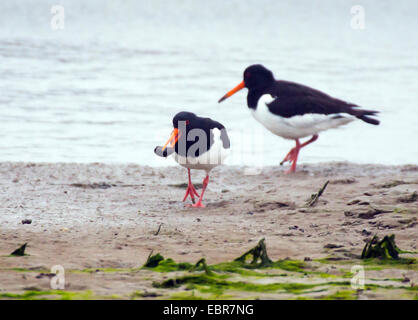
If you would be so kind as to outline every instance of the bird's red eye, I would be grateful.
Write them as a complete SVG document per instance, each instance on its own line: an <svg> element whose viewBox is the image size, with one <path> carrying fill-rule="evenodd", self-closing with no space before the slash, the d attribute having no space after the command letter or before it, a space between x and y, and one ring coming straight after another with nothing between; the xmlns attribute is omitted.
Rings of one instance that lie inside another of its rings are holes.
<svg viewBox="0 0 418 320"><path fill-rule="evenodd" d="M186 120L186 125L189 125L189 120Z"/></svg>

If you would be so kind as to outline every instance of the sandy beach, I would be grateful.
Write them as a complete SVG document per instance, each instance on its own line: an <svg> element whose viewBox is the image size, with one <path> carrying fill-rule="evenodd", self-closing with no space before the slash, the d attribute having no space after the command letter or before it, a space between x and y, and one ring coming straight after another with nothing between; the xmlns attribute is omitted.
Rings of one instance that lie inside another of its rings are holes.
<svg viewBox="0 0 418 320"><path fill-rule="evenodd" d="M289 259L305 262L305 269L338 275L344 267L332 265L348 260L344 266L349 269L353 264L361 264L359 257L366 241L376 234L380 237L395 233L397 245L403 250L417 252L417 224L418 202L413 192L418 192L418 165L397 166L361 165L346 163L321 163L314 165L301 165L297 174L285 175L283 167L265 167L258 175L244 175L245 168L225 166L214 170L205 198L206 208L200 209L185 207L182 201L188 171L179 167L166 167L156 168L137 165L69 164L0 163L1 204L0 225L0 294L4 299L13 294L50 290L50 270L53 265L62 265L66 271L66 291L102 298L132 298L139 292L154 292L150 296L169 298L180 290L156 289L152 282L168 278L167 274L141 269L151 251L180 262L196 263L203 256L209 265L230 261L255 246L264 237L271 260ZM368 294L366 289L361 298L413 298L418 280L416 262L411 265L371 271L375 280L401 279L394 286L413 288L405 293L386 289ZM296 298L290 293L235 293L230 297L275 298ZM305 202L329 180L329 184L315 206L309 208ZM10 253L24 243L28 243L25 257L10 257ZM191 177L197 188L203 177L203 173L195 172ZM331 292L319 292L309 297L319 298ZM319 261L331 258L328 264ZM31 223L21 223L30 218Z"/></svg>

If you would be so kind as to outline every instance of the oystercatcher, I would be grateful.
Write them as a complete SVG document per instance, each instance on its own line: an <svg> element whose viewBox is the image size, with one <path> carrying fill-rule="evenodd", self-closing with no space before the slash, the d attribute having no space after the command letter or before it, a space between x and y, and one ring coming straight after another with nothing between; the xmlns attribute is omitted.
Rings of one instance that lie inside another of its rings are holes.
<svg viewBox="0 0 418 320"><path fill-rule="evenodd" d="M302 148L318 139L318 133L331 128L335 128L348 123L356 119L360 119L374 125L378 125L379 121L370 117L376 115L377 111L359 109L357 105L334 98L318 90L297 83L281 80L275 80L272 72L262 65L258 64L247 67L243 74L243 81L223 96L218 102L221 102L245 87L248 88L247 104L255 119L273 133L286 139L296 140L296 146L292 148L283 160L280 165L288 161L292 163L291 167L286 173L295 171L299 152ZM299 139L309 136L313 136L304 143L300 143Z"/></svg>
<svg viewBox="0 0 418 320"><path fill-rule="evenodd" d="M174 116L173 121L174 129L169 139L163 147L158 146L153 150L158 156L167 157L174 153L174 157L177 162L188 170L188 186L183 201L185 201L189 195L193 203L192 207L204 207L202 200L205 191L209 181L209 173L215 167L222 164L229 152L230 146L230 141L225 127L220 123L209 118L198 117L194 113L188 112L180 112ZM207 175L203 181L203 186L200 197L192 183L190 169L205 170ZM199 197L198 203L195 203L195 196Z"/></svg>

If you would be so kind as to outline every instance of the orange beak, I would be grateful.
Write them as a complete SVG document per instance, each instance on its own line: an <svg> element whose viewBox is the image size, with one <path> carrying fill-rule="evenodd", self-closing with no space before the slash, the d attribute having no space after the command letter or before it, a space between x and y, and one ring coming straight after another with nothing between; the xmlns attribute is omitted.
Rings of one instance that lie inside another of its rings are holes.
<svg viewBox="0 0 418 320"><path fill-rule="evenodd" d="M165 144L162 149L163 152L171 141L171 147L175 147L174 146L180 137L179 130L176 128L174 128L169 139Z"/></svg>
<svg viewBox="0 0 418 320"><path fill-rule="evenodd" d="M245 83L243 80L241 83L231 90L224 95L218 102L219 103L223 101L231 96L245 87Z"/></svg>

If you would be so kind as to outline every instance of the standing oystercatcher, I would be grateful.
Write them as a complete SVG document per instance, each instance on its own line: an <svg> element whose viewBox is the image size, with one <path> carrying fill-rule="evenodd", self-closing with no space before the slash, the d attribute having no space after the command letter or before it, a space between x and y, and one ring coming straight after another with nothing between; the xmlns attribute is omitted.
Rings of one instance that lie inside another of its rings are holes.
<svg viewBox="0 0 418 320"><path fill-rule="evenodd" d="M283 160L281 165L287 161L292 163L291 167L286 173L295 171L300 149L317 140L319 132L349 123L357 118L374 125L378 125L379 121L370 117L375 115L379 111L365 110L360 109L357 105L334 98L318 90L299 84L282 80L275 80L272 72L260 64L247 67L243 75L244 80L237 86L222 97L218 102L221 102L245 87L248 88L247 103L255 119L265 126L270 132L287 139L296 140L296 146L292 148ZM309 136L313 136L304 143L300 143L299 139Z"/></svg>
<svg viewBox="0 0 418 320"><path fill-rule="evenodd" d="M188 186L183 200L184 202L189 194L193 203L192 207L204 207L202 200L205 191L209 181L209 172L215 167L222 164L229 152L230 145L230 141L225 128L222 124L209 118L198 117L194 113L188 112L180 112L174 116L173 121L174 129L169 139L163 147L157 146L154 151L159 156L166 157L174 153L174 158L179 164L188 169ZM192 183L190 169L206 170L206 176L203 182L203 186L200 197ZM194 203L194 196L199 197L198 203ZM169 143L172 147L167 147Z"/></svg>

